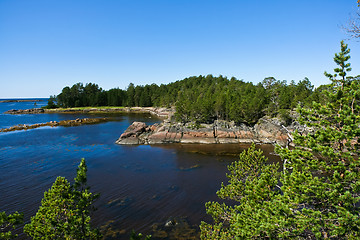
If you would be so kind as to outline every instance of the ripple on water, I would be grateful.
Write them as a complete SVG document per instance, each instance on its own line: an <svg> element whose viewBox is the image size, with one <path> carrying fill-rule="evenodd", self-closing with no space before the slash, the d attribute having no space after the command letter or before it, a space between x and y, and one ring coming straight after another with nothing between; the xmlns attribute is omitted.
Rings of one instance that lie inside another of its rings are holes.
<svg viewBox="0 0 360 240"><path fill-rule="evenodd" d="M85 157L88 168L88 182L92 192L100 193L100 199L95 203L98 209L94 214L92 219L96 226L103 226L114 233L115 239L128 239L128 235L132 229L138 232L162 234L169 237L176 236L172 232L174 228L164 229L164 225L170 217L184 219L191 228L198 225L200 221L207 218L204 205L206 201L218 200L215 193L226 180L226 165L237 159L238 155L245 146L235 145L230 146L176 145L150 146L118 146L114 142L132 121L146 121L150 123L157 122L155 118L145 118L140 115L122 115L122 121L116 122L108 122L103 124L64 128L44 128L12 133L0 134L0 209L9 212L17 211L24 212L26 221L37 211L44 192L50 188L57 176L63 176L72 182L81 158ZM47 116L37 116L42 119Z"/></svg>

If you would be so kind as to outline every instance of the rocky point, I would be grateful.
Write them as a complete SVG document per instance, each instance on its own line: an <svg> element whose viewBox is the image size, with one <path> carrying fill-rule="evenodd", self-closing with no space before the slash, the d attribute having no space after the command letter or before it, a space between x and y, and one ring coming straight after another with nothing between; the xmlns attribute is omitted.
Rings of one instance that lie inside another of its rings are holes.
<svg viewBox="0 0 360 240"><path fill-rule="evenodd" d="M142 122L135 122L129 126L116 142L118 144L154 144L177 143L198 143L205 144L228 143L257 143L272 144L276 143L284 146L290 144L292 140L291 133L296 129L304 131L298 123L294 122L289 126L285 127L283 123L276 118L270 118L264 117L254 126L248 126L244 124L237 125L233 122L218 120L211 124L204 124L196 125L192 123L183 124L166 121L152 125L147 125Z"/></svg>

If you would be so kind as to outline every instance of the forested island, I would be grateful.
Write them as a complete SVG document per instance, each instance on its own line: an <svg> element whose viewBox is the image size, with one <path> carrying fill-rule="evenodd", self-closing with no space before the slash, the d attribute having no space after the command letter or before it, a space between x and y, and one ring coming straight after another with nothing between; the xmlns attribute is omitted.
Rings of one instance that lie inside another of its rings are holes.
<svg viewBox="0 0 360 240"><path fill-rule="evenodd" d="M158 116L165 116L166 121L159 125L149 126L142 124L135 123L125 131L115 143L121 144L152 144L175 143L259 143L287 145L291 144L292 138L290 134L295 131L305 131L305 129L296 122L297 115L294 110L297 106L308 107L314 102L321 103L328 101L324 91L328 89L330 85L323 85L315 89L308 77L297 82L293 81L278 80L273 77L268 77L258 84L221 76L215 77L211 75L204 76L200 75L187 78L169 84L137 86L131 83L126 90L115 88L108 90L104 90L95 83L77 83L70 87L64 87L59 95L50 97L45 112L53 111L68 112L81 110L85 112L109 111L118 112L134 112L149 112ZM17 111L9 111L8 113L17 114ZM25 109L18 113L27 113ZM166 114L162 114L165 108Z"/></svg>
<svg viewBox="0 0 360 240"><path fill-rule="evenodd" d="M64 108L96 106L159 107L175 107L176 111L175 115L176 121L184 123L190 122L201 123L211 123L215 120L220 120L233 121L238 124L243 123L249 125L253 125L262 117L266 115L273 117L278 115L287 120L290 111L300 104L302 106L309 106L313 101L318 102L325 102L326 98L322 93L328 86L324 85L315 89L308 78L303 79L298 82L292 81L288 84L286 80L281 81L271 77L265 78L261 83L255 84L234 78L229 79L222 76L215 77L211 75L204 76L200 75L187 78L169 84L137 86L131 83L126 90L115 88L108 90L104 90L96 84L92 83L83 84L79 83L75 84L71 87L64 87L59 95L50 97L49 101L48 108L54 108L59 107Z"/></svg>

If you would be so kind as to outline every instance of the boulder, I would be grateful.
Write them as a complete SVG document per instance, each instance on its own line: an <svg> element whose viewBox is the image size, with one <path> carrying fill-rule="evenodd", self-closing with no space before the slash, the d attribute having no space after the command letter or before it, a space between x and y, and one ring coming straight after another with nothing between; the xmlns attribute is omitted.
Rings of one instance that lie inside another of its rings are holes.
<svg viewBox="0 0 360 240"><path fill-rule="evenodd" d="M134 135L137 136L144 132L147 126L145 123L141 122L133 122L125 131L120 137L120 138L125 139L123 138L128 138Z"/></svg>
<svg viewBox="0 0 360 240"><path fill-rule="evenodd" d="M35 114L44 113L45 111L44 109L40 108L32 108L34 109L30 109L18 110L14 109L6 111L5 114Z"/></svg>

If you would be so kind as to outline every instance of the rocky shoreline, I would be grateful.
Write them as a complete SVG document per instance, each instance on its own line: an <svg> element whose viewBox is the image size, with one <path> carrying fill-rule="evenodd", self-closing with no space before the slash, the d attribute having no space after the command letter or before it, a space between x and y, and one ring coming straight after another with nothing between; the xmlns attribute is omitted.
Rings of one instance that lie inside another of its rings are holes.
<svg viewBox="0 0 360 240"><path fill-rule="evenodd" d="M32 108L34 109L29 109L17 110L15 109L9 110L3 113L8 114L36 114L45 113L45 110L41 108Z"/></svg>
<svg viewBox="0 0 360 240"><path fill-rule="evenodd" d="M14 109L6 111L5 114L39 114L48 113L46 114L53 113L102 113L106 112L111 113L121 112L128 113L149 113L158 117L165 119L170 119L172 115L173 115L175 111L173 108L143 107L95 107L93 108L90 107L86 108L81 108L49 109L37 108L20 110Z"/></svg>
<svg viewBox="0 0 360 240"><path fill-rule="evenodd" d="M132 145L141 144L155 144L178 143L222 144L239 143L251 143L276 144L284 146L292 145L292 140L291 133L296 130L302 131L306 130L294 121L290 126L285 127L283 123L278 118L270 118L264 117L253 127L244 124L238 125L234 125L236 123L219 120L216 121L212 124L201 124L196 126L191 123L184 124L165 121L159 124L147 125L142 122L135 122L126 129L116 142L118 144L128 144Z"/></svg>
<svg viewBox="0 0 360 240"><path fill-rule="evenodd" d="M4 103L19 102L40 102L44 100L34 99L35 100L29 99L13 99L11 100L1 100L0 103Z"/></svg>
<svg viewBox="0 0 360 240"><path fill-rule="evenodd" d="M302 133L310 131L299 125L295 120L289 126L285 126L284 122L277 118L262 117L255 126L248 126L244 124L237 125L233 122L218 120L211 124L200 124L188 123L184 124L172 121L176 109L170 108L142 107L89 107L87 108L49 109L37 108L21 110L8 110L5 114L31 114L54 113L115 113L119 112L128 113L149 113L163 119L163 123L158 123L149 126L142 122L135 122L126 129L116 141L117 144L126 145L151 144L182 143L217 144L248 143L278 144L284 146L293 145L292 140L291 133L297 130ZM44 126L75 126L83 124L94 124L93 120L82 120L81 124L77 124L75 120L66 120L67 123L54 122L31 125L20 125L5 129L0 129L0 132L2 132L31 129ZM101 122L109 120L102 120L95 118Z"/></svg>
<svg viewBox="0 0 360 240"><path fill-rule="evenodd" d="M67 127L84 125L89 124L95 124L104 122L109 121L109 118L84 118L82 119L68 120L64 120L57 122L58 121L53 121L45 123L42 123L30 125L25 125L27 124L13 126L9 128L1 129L0 128L0 132L8 132L24 130L28 130L47 126L54 127L60 126Z"/></svg>

